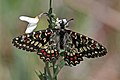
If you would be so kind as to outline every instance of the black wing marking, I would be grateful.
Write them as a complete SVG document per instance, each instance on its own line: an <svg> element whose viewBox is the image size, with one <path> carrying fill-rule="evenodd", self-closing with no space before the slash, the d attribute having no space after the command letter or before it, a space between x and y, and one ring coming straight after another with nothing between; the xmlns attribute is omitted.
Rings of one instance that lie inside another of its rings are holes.
<svg viewBox="0 0 120 80"><path fill-rule="evenodd" d="M44 47L44 45L48 43L50 39L50 37L53 33L52 30L39 30L41 31L31 32L33 33L24 34L13 39L12 44L13 42L13 45L20 49L21 49L32 52L37 52L38 50L39 49L43 47Z"/></svg>
<svg viewBox="0 0 120 80"><path fill-rule="evenodd" d="M13 39L13 42L12 40L13 45L20 49L21 49L32 52L37 52L37 53L44 62L48 62L46 61L50 62L55 60L58 59L59 53L60 52L56 49L57 48L56 45L57 45L55 40L54 42L54 40L55 37L53 36L56 36L56 31L58 30L48 29L46 30L42 30L26 34L24 34Z"/></svg>
<svg viewBox="0 0 120 80"><path fill-rule="evenodd" d="M107 52L106 48L96 41L88 37L78 33L74 32L70 30L65 30L65 33L66 31L68 35L70 40L69 39L66 43L66 48L65 46L66 51L65 54L64 58L65 57L64 59L68 65L72 65L71 64L75 66L75 65L81 63L79 62L83 60L82 57L92 58L104 56Z"/></svg>

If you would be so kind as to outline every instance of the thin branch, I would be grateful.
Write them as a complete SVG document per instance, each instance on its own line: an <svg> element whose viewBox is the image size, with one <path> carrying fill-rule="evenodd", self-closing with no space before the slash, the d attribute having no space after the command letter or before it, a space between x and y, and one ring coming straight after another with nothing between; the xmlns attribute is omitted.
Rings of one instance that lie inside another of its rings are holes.
<svg viewBox="0 0 120 80"><path fill-rule="evenodd" d="M54 75L53 79L56 80L57 80L57 75L55 75L56 71L56 64L55 66L56 62L55 60L53 63L53 77Z"/></svg>
<svg viewBox="0 0 120 80"><path fill-rule="evenodd" d="M50 2L49 7L52 8L52 5L51 7L52 3L52 0L50 0Z"/></svg>
<svg viewBox="0 0 120 80"><path fill-rule="evenodd" d="M52 80L52 76L49 68L49 62L47 62L45 63L46 73L47 73L49 78L51 79L49 80Z"/></svg>

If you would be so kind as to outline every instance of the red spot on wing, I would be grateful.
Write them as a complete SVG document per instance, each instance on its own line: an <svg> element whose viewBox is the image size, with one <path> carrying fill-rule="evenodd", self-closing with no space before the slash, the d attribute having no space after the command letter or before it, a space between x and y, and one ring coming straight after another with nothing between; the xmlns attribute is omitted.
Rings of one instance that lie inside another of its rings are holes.
<svg viewBox="0 0 120 80"><path fill-rule="evenodd" d="M41 52L45 52L45 50L41 50Z"/></svg>
<svg viewBox="0 0 120 80"><path fill-rule="evenodd" d="M73 58L70 58L71 61L73 61Z"/></svg>
<svg viewBox="0 0 120 80"><path fill-rule="evenodd" d="M54 51L54 53L49 53L45 52L48 50L44 49L43 49L39 51L38 50L38 54L43 61L46 62L47 61L51 62L53 60L58 59L59 54L58 51ZM50 52L51 52L51 51L50 50ZM39 54L40 53L42 54Z"/></svg>
<svg viewBox="0 0 120 80"><path fill-rule="evenodd" d="M75 61L77 58L75 55L74 57Z"/></svg>
<svg viewBox="0 0 120 80"><path fill-rule="evenodd" d="M54 54L51 55L54 56Z"/></svg>
<svg viewBox="0 0 120 80"><path fill-rule="evenodd" d="M45 52L42 54L47 55L47 53Z"/></svg>
<svg viewBox="0 0 120 80"><path fill-rule="evenodd" d="M47 57L50 57L50 54L47 54Z"/></svg>

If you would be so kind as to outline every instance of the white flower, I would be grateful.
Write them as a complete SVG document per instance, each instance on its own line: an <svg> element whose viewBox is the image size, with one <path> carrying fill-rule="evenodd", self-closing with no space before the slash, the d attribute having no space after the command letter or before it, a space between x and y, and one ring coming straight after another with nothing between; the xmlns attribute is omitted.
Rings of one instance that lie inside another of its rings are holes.
<svg viewBox="0 0 120 80"><path fill-rule="evenodd" d="M33 31L37 26L38 21L39 23L39 19L43 14L42 12L40 15L35 17L35 18L28 17L26 16L20 16L19 19L23 21L25 21L29 23L25 32L25 33L29 33L33 32Z"/></svg>

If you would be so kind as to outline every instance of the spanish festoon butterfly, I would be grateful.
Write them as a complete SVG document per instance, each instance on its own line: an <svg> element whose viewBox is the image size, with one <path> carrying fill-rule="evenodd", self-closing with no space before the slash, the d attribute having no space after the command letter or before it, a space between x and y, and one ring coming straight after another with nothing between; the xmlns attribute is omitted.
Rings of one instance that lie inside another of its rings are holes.
<svg viewBox="0 0 120 80"><path fill-rule="evenodd" d="M58 21L56 27L52 29L50 28L44 29L46 30L41 30L29 33L24 34L14 38L12 42L14 46L18 47L17 48L32 52L37 52L37 53L43 61L48 61L50 62L59 58L60 54L60 50L63 50L63 54L64 60L66 63L66 65L71 65L75 66L81 62L79 61L83 61L83 57L92 58L104 56L107 52L106 48L96 41L84 35L77 33L66 28L68 24L69 20L68 21L65 19L63 19Z"/></svg>

